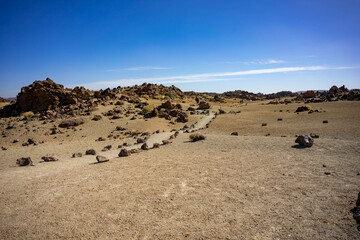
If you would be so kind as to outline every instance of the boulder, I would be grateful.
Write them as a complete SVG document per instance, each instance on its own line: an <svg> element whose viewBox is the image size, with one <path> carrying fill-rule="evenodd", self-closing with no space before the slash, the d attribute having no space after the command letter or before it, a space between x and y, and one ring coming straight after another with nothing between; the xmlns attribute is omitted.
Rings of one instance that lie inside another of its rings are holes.
<svg viewBox="0 0 360 240"><path fill-rule="evenodd" d="M34 166L34 165L30 157L23 157L18 159L17 158L16 164L20 166Z"/></svg>
<svg viewBox="0 0 360 240"><path fill-rule="evenodd" d="M59 127L64 128L66 128L80 125L84 123L85 121L84 119L80 118L73 118L75 119L71 119L63 120L59 125Z"/></svg>
<svg viewBox="0 0 360 240"><path fill-rule="evenodd" d="M57 157L53 154L47 154L47 155L42 157L42 161L43 160L46 162L58 161L59 160L58 157Z"/></svg>
<svg viewBox="0 0 360 240"><path fill-rule="evenodd" d="M100 115L94 115L94 118L93 116L92 120L97 121L98 121L102 119L102 116Z"/></svg>
<svg viewBox="0 0 360 240"><path fill-rule="evenodd" d="M196 134L192 134L191 133L190 138L194 143L196 141L205 140L205 136L197 133Z"/></svg>
<svg viewBox="0 0 360 240"><path fill-rule="evenodd" d="M101 155L97 155L96 158L99 164L100 163L107 162L110 160L106 157Z"/></svg>
<svg viewBox="0 0 360 240"><path fill-rule="evenodd" d="M141 147L142 150L148 150L149 148L147 144L148 143L144 143Z"/></svg>
<svg viewBox="0 0 360 240"><path fill-rule="evenodd" d="M121 149L120 153L117 155L120 157L126 157L131 155L131 153L126 149Z"/></svg>
<svg viewBox="0 0 360 240"><path fill-rule="evenodd" d="M308 106L302 106L297 108L295 112L299 112L310 111L311 109L311 107L307 105Z"/></svg>
<svg viewBox="0 0 360 240"><path fill-rule="evenodd" d="M302 146L306 147L310 147L312 146L314 141L313 140L311 136L307 135L301 135L296 138L295 143L297 143Z"/></svg>
<svg viewBox="0 0 360 240"><path fill-rule="evenodd" d="M167 101L161 104L159 108L164 108L168 110L171 110L175 108L175 107L171 102L170 100Z"/></svg>
<svg viewBox="0 0 360 240"><path fill-rule="evenodd" d="M82 157L82 153L74 153L72 156L73 158Z"/></svg>
<svg viewBox="0 0 360 240"><path fill-rule="evenodd" d="M210 104L208 102L202 101L199 103L199 108L202 109L209 109L210 108Z"/></svg>
<svg viewBox="0 0 360 240"><path fill-rule="evenodd" d="M93 149L88 149L85 154L88 155L96 155L96 151Z"/></svg>

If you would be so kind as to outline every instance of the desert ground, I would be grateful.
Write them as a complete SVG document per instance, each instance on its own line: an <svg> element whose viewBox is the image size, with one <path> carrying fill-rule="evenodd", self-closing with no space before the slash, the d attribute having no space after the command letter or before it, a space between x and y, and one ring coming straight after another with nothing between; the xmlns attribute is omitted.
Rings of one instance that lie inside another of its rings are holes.
<svg viewBox="0 0 360 240"><path fill-rule="evenodd" d="M304 103L270 104L266 101L250 101L240 104L234 100L226 103L213 103L208 114L195 114L189 116L188 126L195 124L193 129L205 136L205 141L189 142L189 133L180 131L178 136L159 148L141 151L126 157L118 157L118 145L125 143L140 147L132 137L113 139L108 137L118 125L132 131L150 132L149 146L170 136L172 129L181 130L186 123L169 124L165 119L155 118L130 120L130 116L114 120L104 118L99 121L91 121L92 116L111 109L112 105L101 106L89 116L85 117L85 123L74 128L65 129L58 135L45 134L61 120L51 122L35 121L16 121L12 118L2 118L0 128L6 137L0 137L0 145L7 150L0 150L0 239L360 239L360 232L350 210L354 207L360 187L360 101L346 101L311 103L310 108L320 110L311 114L304 112L298 114L294 111ZM295 141L296 135L318 133L311 148L301 148ZM97 153L106 156L110 161L98 164L94 155L84 155L85 151L90 148L95 149ZM18 167L15 160L21 157L31 157L35 166ZM45 162L40 158L47 154L55 154L60 161ZM185 108L196 104L193 98L182 103ZM22 146L30 137L40 144ZM72 154L78 152L83 153L83 157L72 158ZM219 108L225 110L225 114L219 114L212 120ZM101 152L106 145L113 145L110 150ZM154 104L161 104L160 100L152 100ZM106 141L97 141L102 136ZM238 131L238 136L230 134Z"/></svg>

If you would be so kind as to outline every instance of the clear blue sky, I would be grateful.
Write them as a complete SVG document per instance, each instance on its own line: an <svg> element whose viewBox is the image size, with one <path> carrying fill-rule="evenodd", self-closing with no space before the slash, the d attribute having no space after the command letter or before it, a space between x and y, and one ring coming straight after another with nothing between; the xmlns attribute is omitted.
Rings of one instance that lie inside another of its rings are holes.
<svg viewBox="0 0 360 240"><path fill-rule="evenodd" d="M345 84L348 88L360 88L360 0L298 0L266 0L230 1L192 0L104 1L78 0L36 1L0 0L0 96L7 97L15 96L22 86L30 84L34 81L50 77L56 82L69 87L81 85L94 89L151 82L177 86L184 90L223 92L229 90L241 89L256 92L273 92L285 90L327 89L333 85Z"/></svg>

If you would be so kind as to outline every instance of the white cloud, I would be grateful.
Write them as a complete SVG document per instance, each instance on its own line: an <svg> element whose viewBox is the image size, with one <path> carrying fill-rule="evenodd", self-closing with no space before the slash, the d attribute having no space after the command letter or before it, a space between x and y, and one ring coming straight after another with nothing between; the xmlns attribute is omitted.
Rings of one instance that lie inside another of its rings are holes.
<svg viewBox="0 0 360 240"><path fill-rule="evenodd" d="M245 64L272 64L285 63L285 61L283 60L267 59L269 60L256 60L248 62L242 62Z"/></svg>
<svg viewBox="0 0 360 240"><path fill-rule="evenodd" d="M141 67L133 67L129 68L115 69L108 69L104 71L108 72L112 72L127 71L135 71L152 70L160 70L169 69L171 68L164 67L148 66L145 66Z"/></svg>
<svg viewBox="0 0 360 240"><path fill-rule="evenodd" d="M126 86L130 85L141 84L145 82L162 84L177 83L207 82L214 81L241 80L245 80L247 79L223 78L226 77L242 76L264 74L293 72L310 71L333 70L340 70L349 69L360 68L360 66L342 66L338 67L316 66L310 66L306 67L292 67L276 68L262 69L242 71L231 72L213 73L209 73L186 75L162 77L136 78L130 78L122 79L111 81L102 81L84 84L82 85L91 89L103 89L109 87Z"/></svg>

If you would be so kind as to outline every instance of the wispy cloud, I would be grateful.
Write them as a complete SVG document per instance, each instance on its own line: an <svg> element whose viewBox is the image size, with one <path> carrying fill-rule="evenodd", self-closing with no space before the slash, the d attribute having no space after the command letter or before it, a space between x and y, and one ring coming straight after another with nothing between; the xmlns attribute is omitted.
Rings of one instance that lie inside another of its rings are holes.
<svg viewBox="0 0 360 240"><path fill-rule="evenodd" d="M257 60L246 62L242 62L245 64L257 64L261 65L268 64L274 64L285 63L285 61L284 60L268 59L266 60Z"/></svg>
<svg viewBox="0 0 360 240"><path fill-rule="evenodd" d="M216 81L241 80L247 80L245 79L233 78L237 76L257 75L261 74L282 73L292 72L311 71L336 70L340 70L360 68L360 66L340 66L336 67L322 66L308 66L306 67L295 67L273 68L252 70L242 71L229 72L213 73L209 73L186 75L162 77L136 78L128 78L120 79L112 81L102 81L84 84L85 87L92 89L97 89L111 87L124 86L137 84L141 84L145 82L162 84L177 83L207 82Z"/></svg>
<svg viewBox="0 0 360 240"><path fill-rule="evenodd" d="M133 67L129 68L113 69L108 69L104 71L108 72L112 72L127 71L136 71L153 70L159 70L170 69L172 68L164 67L148 66L144 66L140 67Z"/></svg>

